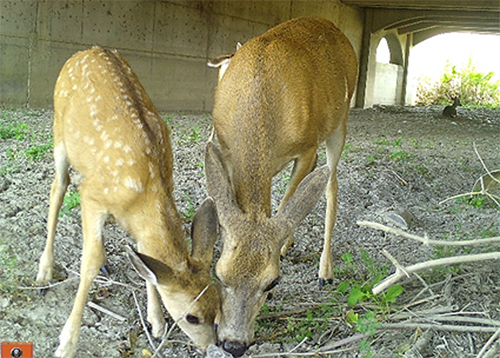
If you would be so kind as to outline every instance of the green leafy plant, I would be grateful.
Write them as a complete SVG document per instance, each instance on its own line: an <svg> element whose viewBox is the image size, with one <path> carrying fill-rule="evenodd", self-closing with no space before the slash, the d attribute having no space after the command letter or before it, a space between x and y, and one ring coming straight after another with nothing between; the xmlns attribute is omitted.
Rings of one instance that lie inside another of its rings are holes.
<svg viewBox="0 0 500 358"><path fill-rule="evenodd" d="M28 128L26 124L22 123L15 122L13 123L1 123L0 126L0 139L4 140L14 138L18 140L20 140L24 139L28 132Z"/></svg>
<svg viewBox="0 0 500 358"><path fill-rule="evenodd" d="M71 210L76 207L80 205L81 201L80 195L78 191L73 191L69 190L71 191L67 191L65 196L63 200L63 204L60 211L59 215L60 217L64 215L69 216L71 215Z"/></svg>
<svg viewBox="0 0 500 358"><path fill-rule="evenodd" d="M25 155L29 158L35 161L38 161L44 158L44 157L52 148L53 144L51 143L46 143L48 144L36 145L32 146L32 147L27 150L26 149Z"/></svg>
<svg viewBox="0 0 500 358"><path fill-rule="evenodd" d="M381 138L373 138L372 141L374 144L381 145L389 145L390 143L390 141L384 136L386 135L382 135Z"/></svg>
<svg viewBox="0 0 500 358"><path fill-rule="evenodd" d="M185 221L192 221L195 215L196 211L194 204L192 200L187 194L183 194L183 197L187 200L188 204L187 208L186 210L182 212L182 216Z"/></svg>
<svg viewBox="0 0 500 358"><path fill-rule="evenodd" d="M500 82L493 80L494 72L482 73L475 68L471 58L465 67L460 69L449 63L444 68L441 78L437 81L433 81L428 78L421 78L418 83L416 92L417 104L429 105L434 104L444 105L445 104L450 104L451 97L459 96L462 105L475 106L496 107L500 107Z"/></svg>
<svg viewBox="0 0 500 358"><path fill-rule="evenodd" d="M202 140L203 138L202 134L200 132L200 127L197 125L189 132L185 135L185 139L188 141L195 142Z"/></svg>
<svg viewBox="0 0 500 358"><path fill-rule="evenodd" d="M390 158L395 161L406 161L409 157L410 159L411 154L405 152L401 150L396 151L392 152Z"/></svg>
<svg viewBox="0 0 500 358"><path fill-rule="evenodd" d="M379 320L383 318L391 309L390 305L396 302L397 297L403 293L403 287L399 285L392 286L389 290L378 295L372 293L373 287L381 281L381 279L387 275L388 268L385 266L378 266L370 256L366 250L360 249L361 262L365 269L366 274L364 284L354 279L340 282L336 291L342 295L347 295L347 302L349 306L353 307L362 302L369 301L376 306L376 310L369 310L362 314L357 313L351 308L347 317L347 321L354 325L354 330L363 333L368 333L368 337L362 340L360 344L360 350L365 358L369 358L372 354L370 348L372 339L377 329L380 325ZM362 274L355 263L352 254L348 253L341 256L343 263L350 271L362 276Z"/></svg>
<svg viewBox="0 0 500 358"><path fill-rule="evenodd" d="M15 282L16 280L13 270L16 268L17 262L17 257L13 254L9 248L4 242L0 242L0 293L7 293L12 296L17 290Z"/></svg>
<svg viewBox="0 0 500 358"><path fill-rule="evenodd" d="M478 209L485 207L485 206L488 201L487 202L487 197L483 195L475 195L471 197L461 197L456 199L454 203L460 204L465 203L474 207Z"/></svg>
<svg viewBox="0 0 500 358"><path fill-rule="evenodd" d="M8 174L18 173L20 171L19 167L16 162L16 158L17 156L15 151L10 148L6 148L7 159L7 163L6 163L0 167L0 176L4 176Z"/></svg>
<svg viewBox="0 0 500 358"><path fill-rule="evenodd" d="M368 154L366 158L367 158L366 166L367 165L371 165L375 164L376 160L376 157L374 155Z"/></svg>
<svg viewBox="0 0 500 358"><path fill-rule="evenodd" d="M349 160L349 154L359 152L360 150L359 148L355 148L352 144L348 143L344 146L341 156L345 161Z"/></svg>

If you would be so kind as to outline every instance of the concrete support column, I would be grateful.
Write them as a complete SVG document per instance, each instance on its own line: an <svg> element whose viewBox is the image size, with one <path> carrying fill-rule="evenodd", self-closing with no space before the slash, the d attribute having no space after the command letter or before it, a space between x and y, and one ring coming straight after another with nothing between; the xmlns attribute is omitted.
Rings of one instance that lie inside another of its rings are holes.
<svg viewBox="0 0 500 358"><path fill-rule="evenodd" d="M373 22L373 9L367 9L365 14L365 18L362 37L362 43L360 56L359 63L359 73L357 89L356 96L356 107L363 108L365 107L367 93L369 65L371 41L372 28Z"/></svg>
<svg viewBox="0 0 500 358"><path fill-rule="evenodd" d="M402 86L401 105L405 105L410 102L409 101L407 88L408 86L408 75L410 59L411 50L413 46L412 44L413 42L413 33L409 33L406 38L405 51L404 56L404 60L403 77Z"/></svg>

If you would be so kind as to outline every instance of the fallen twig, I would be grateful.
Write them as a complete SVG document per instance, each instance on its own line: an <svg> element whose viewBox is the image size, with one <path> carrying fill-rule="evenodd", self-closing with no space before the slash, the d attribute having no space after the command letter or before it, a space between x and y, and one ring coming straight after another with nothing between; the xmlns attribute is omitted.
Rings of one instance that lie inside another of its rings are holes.
<svg viewBox="0 0 500 358"><path fill-rule="evenodd" d="M422 237L412 234L406 232L400 229L391 227L381 224L375 222L365 221L357 221L357 225L370 227L377 230L380 230L394 234L421 242L425 245L455 246L481 245L485 244L500 243L500 237L494 237L482 239L467 240L459 241L454 241L432 240L427 237Z"/></svg>
<svg viewBox="0 0 500 358"><path fill-rule="evenodd" d="M92 301L88 301L87 304L90 307L108 315L120 321L124 321L127 319L126 318L118 314L113 312L108 309L97 304Z"/></svg>
<svg viewBox="0 0 500 358"><path fill-rule="evenodd" d="M499 208L500 206L500 197L491 193L481 185L481 191L476 191L469 193L461 194L450 197L440 202L439 204L461 197L471 196L478 195L484 195L491 199ZM500 181L492 175L490 170L487 167L481 157L474 142L473 141L473 146L475 153L484 169L489 177L495 182L500 183Z"/></svg>
<svg viewBox="0 0 500 358"><path fill-rule="evenodd" d="M468 317L452 315L442 315L440 316L420 317L420 319L424 319L430 321L458 322L465 323L469 323L485 325L492 326L500 327L500 321L488 318Z"/></svg>
<svg viewBox="0 0 500 358"><path fill-rule="evenodd" d="M481 358L485 356L485 354L490 346L500 337L500 327L498 327L497 331L493 334L479 353L476 358Z"/></svg>
<svg viewBox="0 0 500 358"><path fill-rule="evenodd" d="M380 329L394 330L407 329L431 329L439 331L465 332L495 333L499 327L489 326L475 326L453 325L446 325L425 323L411 322L407 322L405 323L382 323Z"/></svg>
<svg viewBox="0 0 500 358"><path fill-rule="evenodd" d="M43 290L52 288L78 279L78 277L74 277L72 278L68 278L62 281L44 286L35 286L31 287L21 286L17 286L18 289L27 290Z"/></svg>
<svg viewBox="0 0 500 358"><path fill-rule="evenodd" d="M404 320L410 318L418 317L419 318L431 314L437 314L452 313L459 308L455 305L453 306L447 306L431 308L431 309L422 310L415 312L411 311L403 312L400 311L390 315L388 318L391 320ZM404 306L402 310L407 309Z"/></svg>
<svg viewBox="0 0 500 358"><path fill-rule="evenodd" d="M416 272L435 267L456 264L490 260L500 260L500 252L493 252L491 253L486 253L470 255L455 256L433 260L428 261L409 266L404 268L404 271L397 269L395 273L385 279L371 290L375 295L387 289L404 277L410 273Z"/></svg>
<svg viewBox="0 0 500 358"><path fill-rule="evenodd" d="M473 146L475 153L482 165L485 170L490 178L498 183L500 183L500 180L499 180L493 176L485 164L477 149L475 142L473 142Z"/></svg>
<svg viewBox="0 0 500 358"><path fill-rule="evenodd" d="M354 348L347 348L343 349L339 349L328 351L321 352L317 350L312 351L308 352L296 352L298 353L292 352L293 353L287 352L280 352L268 353L253 355L248 356L251 358L263 358L284 357L282 356L289 357L304 357L315 356L313 357L322 356L330 356L334 354L338 354L352 350Z"/></svg>
<svg viewBox="0 0 500 358"><path fill-rule="evenodd" d="M360 341L364 339L369 337L370 336L369 332L364 334L359 334L349 337L330 343L325 344L320 350L322 352L329 351L336 348L355 342Z"/></svg>
<svg viewBox="0 0 500 358"><path fill-rule="evenodd" d="M432 338L433 334L432 330L427 330L418 338L412 347L408 350L406 352L403 358L409 358L422 357L422 352L428 344Z"/></svg>
<svg viewBox="0 0 500 358"><path fill-rule="evenodd" d="M138 300L134 291L132 291L132 293L136 306L141 323L143 327L143 329L147 337L149 343L153 351L155 351L157 347L155 345L147 327L144 320L140 306Z"/></svg>

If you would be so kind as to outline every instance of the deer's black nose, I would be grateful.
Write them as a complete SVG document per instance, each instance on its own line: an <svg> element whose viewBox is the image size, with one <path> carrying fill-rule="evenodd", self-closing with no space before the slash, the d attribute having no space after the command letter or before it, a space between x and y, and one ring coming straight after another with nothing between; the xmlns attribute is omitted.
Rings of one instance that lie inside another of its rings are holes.
<svg viewBox="0 0 500 358"><path fill-rule="evenodd" d="M236 341L224 341L222 347L225 351L230 353L234 356L236 357L240 357L246 352L247 348L246 344L242 342Z"/></svg>

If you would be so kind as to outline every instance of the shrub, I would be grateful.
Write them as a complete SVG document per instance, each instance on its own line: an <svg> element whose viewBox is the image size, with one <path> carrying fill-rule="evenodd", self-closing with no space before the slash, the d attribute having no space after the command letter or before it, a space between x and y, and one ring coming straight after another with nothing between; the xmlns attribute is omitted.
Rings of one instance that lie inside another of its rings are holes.
<svg viewBox="0 0 500 358"><path fill-rule="evenodd" d="M437 105L450 104L452 97L459 96L462 105L475 106L496 107L500 106L500 81L493 81L494 72L490 72L486 74L480 72L474 67L471 58L467 65L460 70L455 66L448 63L440 79L434 82L430 79L425 77L420 78L417 86L416 99L416 104L429 105L435 104Z"/></svg>

